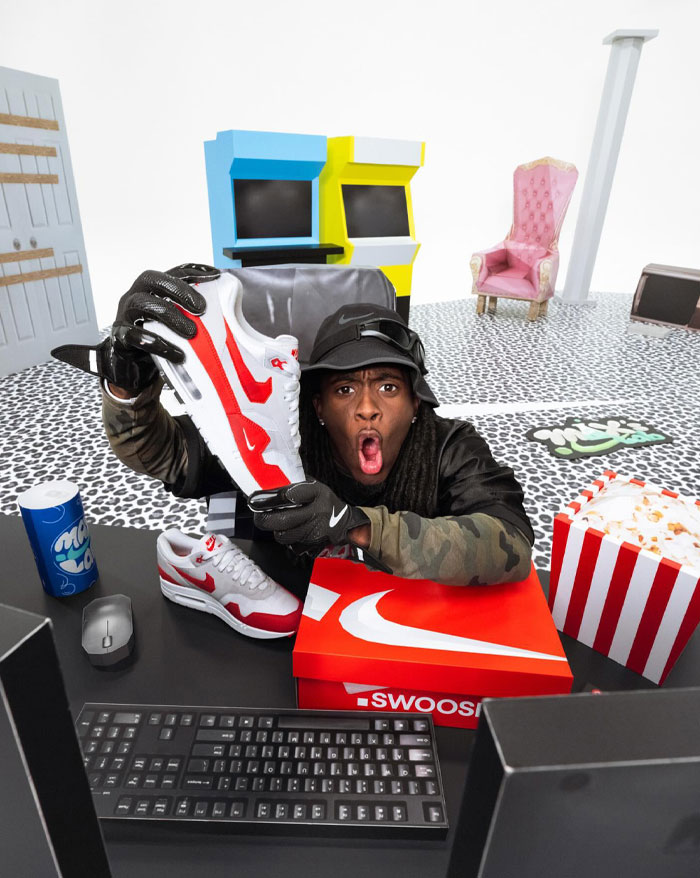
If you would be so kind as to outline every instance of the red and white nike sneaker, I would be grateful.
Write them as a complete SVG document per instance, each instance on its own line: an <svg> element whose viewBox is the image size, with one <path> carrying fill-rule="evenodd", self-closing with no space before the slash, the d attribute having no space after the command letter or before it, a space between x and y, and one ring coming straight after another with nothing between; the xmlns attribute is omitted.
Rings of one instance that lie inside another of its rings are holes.
<svg viewBox="0 0 700 878"><path fill-rule="evenodd" d="M269 577L244 553L226 537L208 534L198 540L188 536L174 528L161 533L157 541L158 566L162 593L169 599L184 606L214 614L240 633L256 638L269 639L295 635L300 622L302 609L301 601Z"/></svg>
<svg viewBox="0 0 700 878"><path fill-rule="evenodd" d="M184 312L197 324L197 333L192 340L184 339L162 324L149 321L143 327L171 342L185 351L185 362L179 366L161 358L155 358L212 452L217 456L238 487L247 495L256 490L274 488L305 479L299 452L299 384L298 341L291 335L281 335L273 339L258 332L245 320L242 310L242 285L232 274L222 273L216 280L193 284L206 300L206 312L200 316Z"/></svg>

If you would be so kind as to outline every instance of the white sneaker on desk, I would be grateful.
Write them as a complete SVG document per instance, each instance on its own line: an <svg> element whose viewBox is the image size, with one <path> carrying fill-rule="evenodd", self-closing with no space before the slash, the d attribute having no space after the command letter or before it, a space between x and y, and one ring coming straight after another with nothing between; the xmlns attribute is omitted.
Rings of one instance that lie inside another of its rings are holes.
<svg viewBox="0 0 700 878"><path fill-rule="evenodd" d="M226 537L208 533L200 539L192 538L174 528L161 533L157 541L158 566L162 593L169 599L179 604L216 615L235 630L250 637L268 639L294 635L299 625L302 609L301 601L265 574L251 559Z"/></svg>

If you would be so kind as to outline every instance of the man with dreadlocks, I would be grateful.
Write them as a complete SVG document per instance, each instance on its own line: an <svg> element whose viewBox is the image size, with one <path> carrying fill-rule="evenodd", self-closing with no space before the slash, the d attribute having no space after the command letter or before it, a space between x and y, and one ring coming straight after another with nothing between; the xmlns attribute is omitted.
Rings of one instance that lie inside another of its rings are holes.
<svg viewBox="0 0 700 878"><path fill-rule="evenodd" d="M533 534L522 505L523 495L511 469L497 465L484 441L469 423L440 418L433 412L438 403L425 379L426 370L422 342L395 311L367 304L343 306L320 325L308 365L303 369L300 405L301 456L306 474L314 480L289 487L280 493L296 507L255 513L256 526L273 531L279 542L313 554L344 543L356 548L365 562L406 578L423 578L454 585L516 581L528 575Z"/></svg>
<svg viewBox="0 0 700 878"><path fill-rule="evenodd" d="M308 365L302 371L300 407L301 457L308 480L281 490L282 508L255 512L254 523L300 555L314 556L347 547L350 556L402 577L421 578L456 585L495 583L521 580L529 573L533 533L522 505L523 493L511 469L495 463L486 444L470 423L439 418L434 410L438 403L425 379L426 369L421 341L396 312L369 304L343 306L321 324ZM103 418L110 443L117 456L131 468L158 478L178 497L204 497L236 487L187 417L173 419L159 403L161 384L133 315L158 319L175 328L167 313L175 306L157 296L188 300L192 289L172 275L149 272L148 296L131 291L123 298L104 370ZM182 312L177 312L177 326L182 327ZM168 356L167 346L157 352Z"/></svg>

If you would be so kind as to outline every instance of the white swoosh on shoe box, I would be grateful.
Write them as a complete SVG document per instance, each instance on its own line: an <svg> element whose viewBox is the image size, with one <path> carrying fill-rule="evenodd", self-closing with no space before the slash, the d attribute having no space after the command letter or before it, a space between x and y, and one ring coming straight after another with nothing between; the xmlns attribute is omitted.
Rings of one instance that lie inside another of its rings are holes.
<svg viewBox="0 0 700 878"><path fill-rule="evenodd" d="M567 661L564 656L543 653L492 642L479 640L401 624L384 618L378 613L377 605L380 599L392 589L365 596L348 605L340 614L339 621L346 632L359 639L386 645L493 655L554 661Z"/></svg>

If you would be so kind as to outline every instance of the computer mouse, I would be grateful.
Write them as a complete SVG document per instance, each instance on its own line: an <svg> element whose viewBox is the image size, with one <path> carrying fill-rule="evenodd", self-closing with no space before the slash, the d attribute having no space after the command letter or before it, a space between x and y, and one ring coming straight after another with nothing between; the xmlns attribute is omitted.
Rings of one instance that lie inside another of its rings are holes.
<svg viewBox="0 0 700 878"><path fill-rule="evenodd" d="M93 665L104 667L114 665L124 660L131 654L134 644L134 635L132 605L129 597L121 593L111 596L95 599L84 607L82 625L82 646L88 658Z"/></svg>

